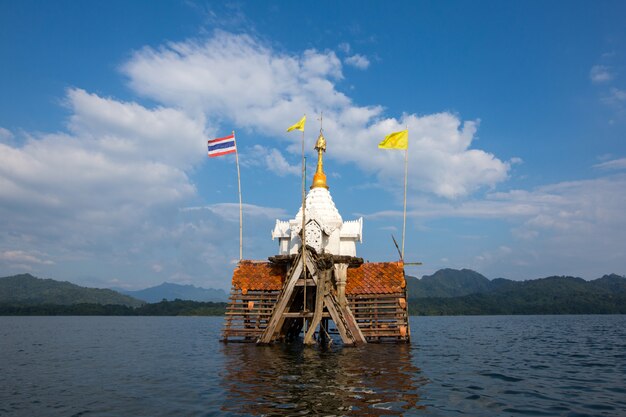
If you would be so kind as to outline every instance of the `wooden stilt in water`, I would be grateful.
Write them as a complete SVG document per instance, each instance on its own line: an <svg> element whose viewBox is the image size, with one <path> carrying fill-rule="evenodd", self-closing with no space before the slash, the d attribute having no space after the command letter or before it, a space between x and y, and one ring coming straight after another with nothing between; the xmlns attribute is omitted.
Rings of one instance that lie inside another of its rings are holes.
<svg viewBox="0 0 626 417"><path fill-rule="evenodd" d="M263 344L270 343L273 339L277 330L281 332L285 317L284 314L293 300L294 289L303 271L303 264L302 253L295 260L291 268L282 291L280 294L269 322L258 342L258 343Z"/></svg>
<svg viewBox="0 0 626 417"><path fill-rule="evenodd" d="M328 277L328 270L324 270L319 273L318 276L316 292L316 297L314 314L309 328L304 338L303 344L307 345L311 345L315 343L313 337L314 333L322 318L324 306L324 296L326 284Z"/></svg>
<svg viewBox="0 0 626 417"><path fill-rule="evenodd" d="M267 326L258 340L258 344L268 344L280 338L288 331L282 328L286 325L286 320L300 317L311 320L304 338L304 344L309 345L315 344L314 334L324 319L324 323L320 328L320 334L327 331L329 318L333 320L345 345L351 345L367 342L359 328L355 318L348 306L341 306L337 299L337 292L332 283L333 263L322 256L316 255L314 251L307 251L305 259L301 251L294 261L278 299ZM300 285L312 285L316 287L314 308L314 312L290 311L290 307L293 303L296 295L295 288ZM306 263L310 281L301 279L304 269Z"/></svg>

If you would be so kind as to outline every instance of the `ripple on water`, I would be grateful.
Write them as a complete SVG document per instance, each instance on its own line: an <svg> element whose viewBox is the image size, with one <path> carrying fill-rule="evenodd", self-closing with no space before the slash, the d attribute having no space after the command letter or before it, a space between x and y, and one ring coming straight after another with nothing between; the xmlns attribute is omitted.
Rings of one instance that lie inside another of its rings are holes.
<svg viewBox="0 0 626 417"><path fill-rule="evenodd" d="M625 316L505 316L501 317L416 317L411 319L413 341L411 345L371 345L361 348L306 349L299 345L258 346L217 343L222 323L221 318L45 317L0 317L0 328L4 337L0 338L0 387L0 414L4 417L32 415L59 416L117 416L302 415L426 415L431 416L574 415L626 416L626 404L624 399L626 320Z"/></svg>
<svg viewBox="0 0 626 417"><path fill-rule="evenodd" d="M227 386L227 400L222 408L224 412L276 415L287 405L290 411L296 414L312 411L316 414L369 415L397 415L409 410L418 410L419 406L418 387L424 383L418 368L414 367L410 358L410 345L373 345L366 348L335 348L330 351L306 348L298 344L260 347L247 345L226 345L222 351L226 360L224 367L226 371L222 376ZM255 371L262 368L262 374Z"/></svg>
<svg viewBox="0 0 626 417"><path fill-rule="evenodd" d="M484 372L479 374L485 376L492 378L501 380L509 382L519 382L525 380L522 378L518 378L505 375L499 373L494 373Z"/></svg>

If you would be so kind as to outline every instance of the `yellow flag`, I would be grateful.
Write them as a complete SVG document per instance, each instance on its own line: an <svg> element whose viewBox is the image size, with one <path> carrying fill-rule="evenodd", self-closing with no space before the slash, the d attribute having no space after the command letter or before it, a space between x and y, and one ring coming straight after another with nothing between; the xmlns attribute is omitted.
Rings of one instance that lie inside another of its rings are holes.
<svg viewBox="0 0 626 417"><path fill-rule="evenodd" d="M287 132L289 132L293 130L297 130L304 131L305 124L306 120L306 116L307 115L303 116L301 120L287 129Z"/></svg>
<svg viewBox="0 0 626 417"><path fill-rule="evenodd" d="M408 130L404 130L399 132L395 132L385 136L385 139L379 143L378 147L384 149L408 149Z"/></svg>

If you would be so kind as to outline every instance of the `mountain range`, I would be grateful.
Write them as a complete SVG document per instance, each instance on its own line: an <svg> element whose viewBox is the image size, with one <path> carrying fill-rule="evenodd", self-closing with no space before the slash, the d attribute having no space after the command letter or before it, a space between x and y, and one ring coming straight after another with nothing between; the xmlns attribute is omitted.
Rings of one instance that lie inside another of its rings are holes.
<svg viewBox="0 0 626 417"><path fill-rule="evenodd" d="M0 303L14 303L28 305L50 304L59 305L85 304L119 305L134 307L138 307L146 303L145 302L109 289L86 288L67 282L37 278L29 274L18 275L0 278Z"/></svg>
<svg viewBox="0 0 626 417"><path fill-rule="evenodd" d="M556 276L524 281L514 281L502 278L490 280L479 273L468 269L442 269L433 274L419 278L407 276L407 289L410 315L536 314L626 314L626 277L613 274L589 281L569 276ZM86 288L71 283L37 278L29 274L0 278L0 314L81 314L86 310L91 314L122 315L217 314L225 309L227 297L223 290L206 289L193 286L168 283L137 291L126 291L122 294L111 289ZM75 306L84 305L77 309L59 308L63 306Z"/></svg>
<svg viewBox="0 0 626 417"><path fill-rule="evenodd" d="M157 286L135 291L130 291L118 288L104 289L88 288L67 282L37 278L29 274L21 274L12 276L0 278L0 303L39 304L47 304L66 305L86 303L108 305L123 305L131 307L138 307L146 303L155 303L165 300L172 301L177 299L201 302L226 302L228 297L225 291L220 289L207 289L190 285L183 285L166 282Z"/></svg>
<svg viewBox="0 0 626 417"><path fill-rule="evenodd" d="M615 274L606 275L595 280L587 281L581 278L568 276L556 276L524 281L514 281L502 278L491 280L472 270L441 269L434 274L420 279L407 275L407 290L411 314L426 315L485 314L553 314L626 313L626 278Z"/></svg>

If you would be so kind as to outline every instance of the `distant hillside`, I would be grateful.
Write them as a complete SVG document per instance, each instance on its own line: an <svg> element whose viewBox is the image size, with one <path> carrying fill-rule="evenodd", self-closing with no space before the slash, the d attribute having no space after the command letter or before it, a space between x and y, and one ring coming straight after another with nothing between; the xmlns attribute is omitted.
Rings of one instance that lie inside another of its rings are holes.
<svg viewBox="0 0 626 417"><path fill-rule="evenodd" d="M421 280L411 276L407 276L407 290L410 298L437 297L448 298L489 291L491 288L491 281L479 273L468 269L457 270L453 269L442 269L431 275L424 275Z"/></svg>
<svg viewBox="0 0 626 417"><path fill-rule="evenodd" d="M615 293L620 292L626 292L626 279L623 277L616 274L609 274L611 275L606 275L592 282L595 287L601 288Z"/></svg>
<svg viewBox="0 0 626 417"><path fill-rule="evenodd" d="M109 289L98 289L82 287L68 282L57 281L50 279L39 279L27 273L18 275L0 278L0 303L9 304L13 303L20 304L45 304L68 305L84 303L120 305L137 307L145 303L140 300L121 294Z"/></svg>
<svg viewBox="0 0 626 417"><path fill-rule="evenodd" d="M413 277L407 278L411 314L426 315L495 314L626 314L626 278L613 274L588 282L578 277L561 277L557 276L525 281L513 281L500 278L490 281L481 275L469 270L443 270L419 280ZM440 294L439 296L424 296L433 293ZM455 296L450 294L461 294L465 295Z"/></svg>
<svg viewBox="0 0 626 417"><path fill-rule="evenodd" d="M155 303L164 300L186 300L202 302L224 302L229 299L225 291L216 289L207 289L190 285L182 285L166 282L160 285L136 291L129 291L118 289L116 290L132 297L151 303Z"/></svg>
<svg viewBox="0 0 626 417"><path fill-rule="evenodd" d="M198 302L192 301L174 300L176 301L163 301L151 304L144 304L139 307L132 307L120 305L86 303L66 305L50 304L6 304L0 303L0 316L115 316L223 316L226 310L227 303Z"/></svg>

